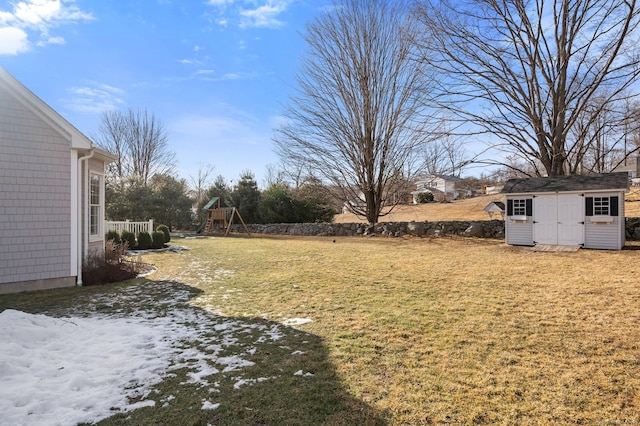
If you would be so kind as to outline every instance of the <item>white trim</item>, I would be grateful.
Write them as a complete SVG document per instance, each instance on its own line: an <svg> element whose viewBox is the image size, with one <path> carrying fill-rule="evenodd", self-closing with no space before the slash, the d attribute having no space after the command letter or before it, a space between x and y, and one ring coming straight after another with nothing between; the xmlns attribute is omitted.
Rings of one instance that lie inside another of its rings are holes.
<svg viewBox="0 0 640 426"><path fill-rule="evenodd" d="M598 215L599 216L593 215L595 216L590 216L588 217L590 222L593 223L611 223L614 221L614 217L610 216Z"/></svg>
<svg viewBox="0 0 640 426"><path fill-rule="evenodd" d="M71 160L70 165L71 181L70 190L71 199L70 208L71 206L70 219L71 223L70 230L70 272L69 276L77 276L79 269L78 264L79 260L80 244L79 234L80 228L77 222L80 220L79 211L79 202L78 195L80 194L78 184L79 186L78 157L78 152L75 150L70 150L70 156Z"/></svg>
<svg viewBox="0 0 640 426"><path fill-rule="evenodd" d="M82 197L83 189L81 183L78 186L78 191L76 195L78 207L78 220L76 224L78 231L78 238L77 243L78 247L77 266L77 285L82 287L82 264L88 253L88 229L83 229L83 222L88 226L88 207L83 208ZM93 149L86 155L78 158L78 183L84 181L85 193L86 195L86 188L88 177L88 159L94 157L94 149ZM87 168L83 168L83 162L86 167ZM80 219L84 216L84 221Z"/></svg>

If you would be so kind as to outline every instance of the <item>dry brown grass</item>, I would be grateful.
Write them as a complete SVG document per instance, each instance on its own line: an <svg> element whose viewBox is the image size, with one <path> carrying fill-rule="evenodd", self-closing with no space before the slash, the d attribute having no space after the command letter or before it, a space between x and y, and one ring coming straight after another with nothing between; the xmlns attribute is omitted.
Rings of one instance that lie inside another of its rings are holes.
<svg viewBox="0 0 640 426"><path fill-rule="evenodd" d="M489 215L482 210L492 201L504 201L504 197L498 193L494 195L485 195L467 199L454 201L450 203L431 203L416 205L402 205L398 206L388 215L380 218L381 222L439 221L454 220L489 220ZM631 187L629 192L625 197L625 217L640 217L640 187ZM337 223L350 223L365 222L365 218L360 218L353 214L337 214L333 220Z"/></svg>
<svg viewBox="0 0 640 426"><path fill-rule="evenodd" d="M448 238L424 239L338 238L336 243L323 238L239 238L185 241L192 250L184 255L150 255L146 258L160 266L156 279L175 279L204 291L195 304L226 315L264 318L276 321L298 317L314 320L299 328L321 338L349 395L383 414L390 424L621 424L640 423L640 289L636 275L637 244L624 251L581 250L575 253L533 253L527 248L506 246L502 241ZM349 424L340 413L335 413L331 424Z"/></svg>

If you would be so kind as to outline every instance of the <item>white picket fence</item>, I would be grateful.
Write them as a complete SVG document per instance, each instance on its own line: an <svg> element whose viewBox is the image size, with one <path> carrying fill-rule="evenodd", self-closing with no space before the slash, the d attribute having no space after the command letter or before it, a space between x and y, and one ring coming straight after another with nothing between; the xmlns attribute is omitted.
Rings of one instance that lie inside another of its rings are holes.
<svg viewBox="0 0 640 426"><path fill-rule="evenodd" d="M144 222L116 221L106 221L106 227L105 225L106 232L114 230L121 234L124 230L132 232L137 236L139 232L144 231L148 232L150 234L154 231L153 226L153 220L151 220Z"/></svg>

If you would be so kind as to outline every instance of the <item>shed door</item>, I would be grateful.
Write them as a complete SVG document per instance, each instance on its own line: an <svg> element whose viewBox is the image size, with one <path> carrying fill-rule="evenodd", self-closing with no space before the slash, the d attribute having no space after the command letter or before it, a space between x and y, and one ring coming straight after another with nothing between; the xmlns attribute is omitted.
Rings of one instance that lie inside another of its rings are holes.
<svg viewBox="0 0 640 426"><path fill-rule="evenodd" d="M583 234L584 230L583 198L579 195L571 194L573 195L550 195L536 196L534 199L534 243L539 244L562 245L579 245L583 244L584 240Z"/></svg>
<svg viewBox="0 0 640 426"><path fill-rule="evenodd" d="M533 199L534 204L533 208L534 218L534 243L539 244L558 245L558 197L555 195L544 195L542 196L537 196Z"/></svg>
<svg viewBox="0 0 640 426"><path fill-rule="evenodd" d="M584 198L576 194L572 195L558 195L558 245L573 245L575 246L583 244L584 240L583 234L584 232L584 214L583 212Z"/></svg>

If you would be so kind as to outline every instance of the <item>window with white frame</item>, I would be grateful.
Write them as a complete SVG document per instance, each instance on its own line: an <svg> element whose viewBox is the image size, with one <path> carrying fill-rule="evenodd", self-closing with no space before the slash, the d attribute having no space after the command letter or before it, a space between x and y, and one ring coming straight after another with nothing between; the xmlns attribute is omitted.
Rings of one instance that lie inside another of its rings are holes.
<svg viewBox="0 0 640 426"><path fill-rule="evenodd" d="M524 199L514 199L513 202L513 215L516 216L526 216L526 200Z"/></svg>
<svg viewBox="0 0 640 426"><path fill-rule="evenodd" d="M97 174L90 174L90 197L89 204L90 208L89 215L90 218L89 223L90 236L97 236L101 235L100 217L101 209L101 176Z"/></svg>
<svg viewBox="0 0 640 426"><path fill-rule="evenodd" d="M593 197L593 216L610 216L610 197Z"/></svg>

